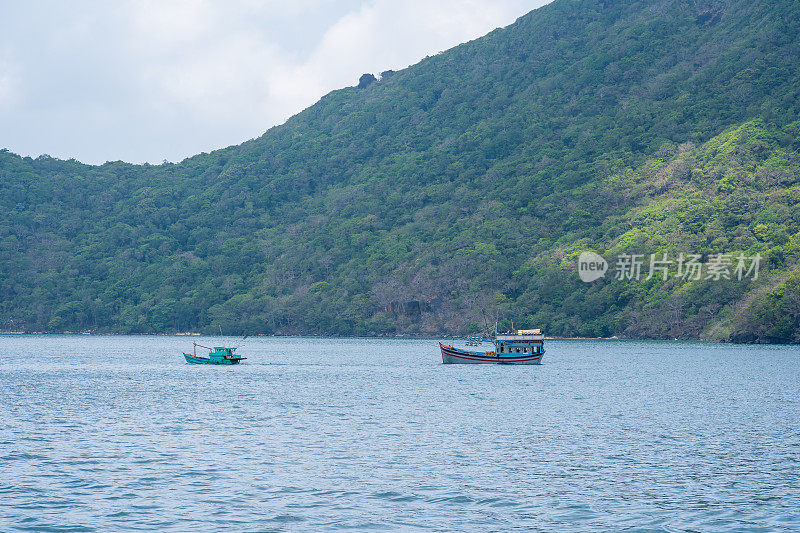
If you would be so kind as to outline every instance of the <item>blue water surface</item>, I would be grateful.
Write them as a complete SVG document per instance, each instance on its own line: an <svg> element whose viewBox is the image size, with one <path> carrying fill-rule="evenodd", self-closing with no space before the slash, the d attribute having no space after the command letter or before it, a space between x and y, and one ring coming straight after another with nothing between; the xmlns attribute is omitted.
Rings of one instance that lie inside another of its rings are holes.
<svg viewBox="0 0 800 533"><path fill-rule="evenodd" d="M268 338L226 339L138 336L8 336L0 338L0 531L196 531L365 530L504 531L775 531L800 529L800 347L745 346L674 342L548 341L542 366L442 365L435 340ZM237 366L187 365L181 355L192 343L238 345L247 361Z"/></svg>

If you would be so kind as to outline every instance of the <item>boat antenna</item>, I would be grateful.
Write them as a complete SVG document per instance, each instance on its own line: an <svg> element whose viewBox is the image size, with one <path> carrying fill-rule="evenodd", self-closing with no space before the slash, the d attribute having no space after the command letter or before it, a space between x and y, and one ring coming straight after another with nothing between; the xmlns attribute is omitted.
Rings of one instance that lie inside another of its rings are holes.
<svg viewBox="0 0 800 533"><path fill-rule="evenodd" d="M223 336L221 325L222 324L218 324L220 333L220 336Z"/></svg>

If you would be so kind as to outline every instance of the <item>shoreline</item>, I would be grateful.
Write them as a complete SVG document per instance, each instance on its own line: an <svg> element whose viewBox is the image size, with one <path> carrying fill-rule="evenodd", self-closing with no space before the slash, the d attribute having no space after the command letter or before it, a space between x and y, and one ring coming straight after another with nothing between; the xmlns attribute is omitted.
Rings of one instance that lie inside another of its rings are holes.
<svg viewBox="0 0 800 533"><path fill-rule="evenodd" d="M0 331L0 336L117 336L121 337L128 336L179 337L218 337L239 338L239 335L205 335L201 333L193 332L163 333L131 333L125 334L117 333L75 332L66 331L62 332ZM722 340L702 339L668 339L621 337L616 336L606 337L577 337L545 336L544 339L548 341L610 341L633 342L697 342L713 344L734 344L747 345L751 344L796 346L792 343L752 343L734 342ZM450 335L432 336L399 335L389 336L344 336L313 334L254 334L246 337L251 338L314 338L337 339L382 339L433 340L464 339L466 336L454 336Z"/></svg>

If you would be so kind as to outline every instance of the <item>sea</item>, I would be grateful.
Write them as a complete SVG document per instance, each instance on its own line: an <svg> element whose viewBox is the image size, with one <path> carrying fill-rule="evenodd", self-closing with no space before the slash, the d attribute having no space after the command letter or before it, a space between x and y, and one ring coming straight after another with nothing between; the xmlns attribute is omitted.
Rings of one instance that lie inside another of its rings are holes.
<svg viewBox="0 0 800 533"><path fill-rule="evenodd" d="M442 365L437 339L229 338L169 336L0 335L0 531L504 531L800 531L800 347L608 340L548 340L542 366ZM193 344L237 346L247 361L235 366L189 365L182 356Z"/></svg>

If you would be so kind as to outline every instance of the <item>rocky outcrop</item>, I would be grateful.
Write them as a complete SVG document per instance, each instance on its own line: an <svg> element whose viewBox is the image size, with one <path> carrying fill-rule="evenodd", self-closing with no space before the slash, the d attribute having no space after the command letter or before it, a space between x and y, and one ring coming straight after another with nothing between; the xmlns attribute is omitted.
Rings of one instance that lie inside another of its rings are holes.
<svg viewBox="0 0 800 533"><path fill-rule="evenodd" d="M377 81L376 77L370 73L365 73L360 77L358 85L358 89L363 89L373 83Z"/></svg>

